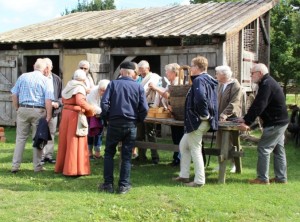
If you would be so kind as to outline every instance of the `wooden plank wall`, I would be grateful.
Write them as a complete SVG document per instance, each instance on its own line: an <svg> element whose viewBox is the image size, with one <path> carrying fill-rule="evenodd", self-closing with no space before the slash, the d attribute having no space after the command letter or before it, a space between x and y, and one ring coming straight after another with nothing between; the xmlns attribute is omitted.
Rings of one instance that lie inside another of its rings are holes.
<svg viewBox="0 0 300 222"><path fill-rule="evenodd" d="M15 84L17 77L17 57L15 56L5 56L0 58L0 125L5 126L11 126L15 125L16 118L16 114L14 109L12 106L11 94L10 91L14 84Z"/></svg>

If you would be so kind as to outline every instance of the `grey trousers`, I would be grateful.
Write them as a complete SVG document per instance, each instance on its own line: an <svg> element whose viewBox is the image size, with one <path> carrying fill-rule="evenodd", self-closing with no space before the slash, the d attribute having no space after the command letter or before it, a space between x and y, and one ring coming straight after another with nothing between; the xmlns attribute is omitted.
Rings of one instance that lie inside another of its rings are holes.
<svg viewBox="0 0 300 222"><path fill-rule="evenodd" d="M284 134L287 128L288 124L284 125L267 127L263 128L263 132L257 148L258 152L257 173L257 178L263 181L269 181L269 170L270 156L273 151L274 158L274 172L276 180L284 182L287 181L287 166L286 155L284 146L284 142L285 136Z"/></svg>
<svg viewBox="0 0 300 222"><path fill-rule="evenodd" d="M49 128L52 140L49 140L43 150L43 154L42 158L47 158L52 159L53 157L54 150L55 136L57 126L58 118L57 116L50 119L48 126L49 124Z"/></svg>

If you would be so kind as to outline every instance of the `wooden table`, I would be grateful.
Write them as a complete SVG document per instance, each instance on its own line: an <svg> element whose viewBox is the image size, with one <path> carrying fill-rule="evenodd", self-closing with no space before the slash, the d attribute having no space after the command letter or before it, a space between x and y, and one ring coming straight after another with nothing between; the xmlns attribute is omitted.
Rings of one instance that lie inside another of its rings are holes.
<svg viewBox="0 0 300 222"><path fill-rule="evenodd" d="M231 161L233 157L235 162L236 168L236 173L242 173L242 164L241 157L245 155L240 145L240 140L238 127L239 123L230 122L224 121L226 122L219 122L219 130L221 131L222 135L222 140L218 141L217 147L220 147L220 155L218 156L219 164L219 175L218 182L221 183L225 183L226 169L227 161L229 160ZM230 140L230 137L232 137L232 140Z"/></svg>
<svg viewBox="0 0 300 222"><path fill-rule="evenodd" d="M222 140L217 144L217 148L205 148L206 155L211 155L218 156L219 166L219 174L218 183L225 183L227 161L230 160L230 161L234 158L236 165L236 173L242 173L242 163L241 158L244 154L241 148L240 144L239 131L237 127L239 123L229 122L219 122L219 130L221 130L222 136ZM179 146L172 144L162 144L151 142L140 141L136 141L136 146L140 148L147 148L164 150L173 151L179 151ZM185 122L170 118L166 119L152 118L147 117L144 122L148 123L161 124L172 126L183 126ZM230 142L230 137L232 137L232 145Z"/></svg>

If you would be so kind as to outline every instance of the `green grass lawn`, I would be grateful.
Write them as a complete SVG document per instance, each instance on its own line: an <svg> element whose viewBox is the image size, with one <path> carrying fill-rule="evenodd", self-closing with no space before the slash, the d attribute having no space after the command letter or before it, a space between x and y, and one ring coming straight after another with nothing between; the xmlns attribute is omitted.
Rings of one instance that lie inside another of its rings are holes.
<svg viewBox="0 0 300 222"><path fill-rule="evenodd" d="M295 104L299 106L300 106L300 96L295 94L287 94L286 97L286 103L289 104L293 104L291 105Z"/></svg>
<svg viewBox="0 0 300 222"><path fill-rule="evenodd" d="M65 177L54 173L54 165L46 164L47 171L37 174L33 173L31 141L27 143L20 172L16 174L10 173L15 137L15 129L7 127L5 132L7 137L7 143L0 143L0 221L44 221L136 221L248 221L300 221L300 147L295 148L293 142L289 139L287 146L288 173L289 179L287 185L278 184L264 185L249 185L247 181L255 177L256 157L256 146L248 142L242 144L246 155L243 159L243 174L232 174L228 171L226 177L226 184L218 184L218 174L212 170L217 164L216 157L212 157L210 166L206 170L207 184L201 188L189 188L174 182L170 179L178 175L179 169L166 165L172 160L172 153L167 151L160 151L161 161L158 165L147 164L141 165L134 165L132 169L131 180L133 188L130 192L124 195L99 193L96 188L103 179L103 159L91 162L92 174L89 176L74 178ZM116 156L115 167L115 180L119 179L118 162L119 156ZM273 169L271 164L271 178L273 175ZM147 155L151 155L148 150Z"/></svg>

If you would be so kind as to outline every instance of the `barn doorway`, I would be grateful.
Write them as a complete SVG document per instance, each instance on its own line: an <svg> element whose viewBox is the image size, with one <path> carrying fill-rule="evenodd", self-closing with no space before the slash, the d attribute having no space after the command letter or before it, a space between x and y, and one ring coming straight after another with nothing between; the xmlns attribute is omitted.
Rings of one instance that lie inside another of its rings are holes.
<svg viewBox="0 0 300 222"><path fill-rule="evenodd" d="M158 55L153 55L149 56L145 55L143 55L139 56L133 57L132 61L131 59L130 61L138 63L142 60L145 60L149 62L150 67L150 71L154 73L156 73L161 76L160 69L161 71L160 64L160 56ZM113 56L113 68L114 72L117 70L120 65L128 56Z"/></svg>
<svg viewBox="0 0 300 222"><path fill-rule="evenodd" d="M33 66L37 59L40 58L48 58L52 61L53 65L53 70L51 71L57 75L62 78L61 74L62 74L59 68L59 56L48 55L44 55L42 56L25 56L25 58L24 58L26 62L26 68L25 72L29 72L33 71Z"/></svg>

